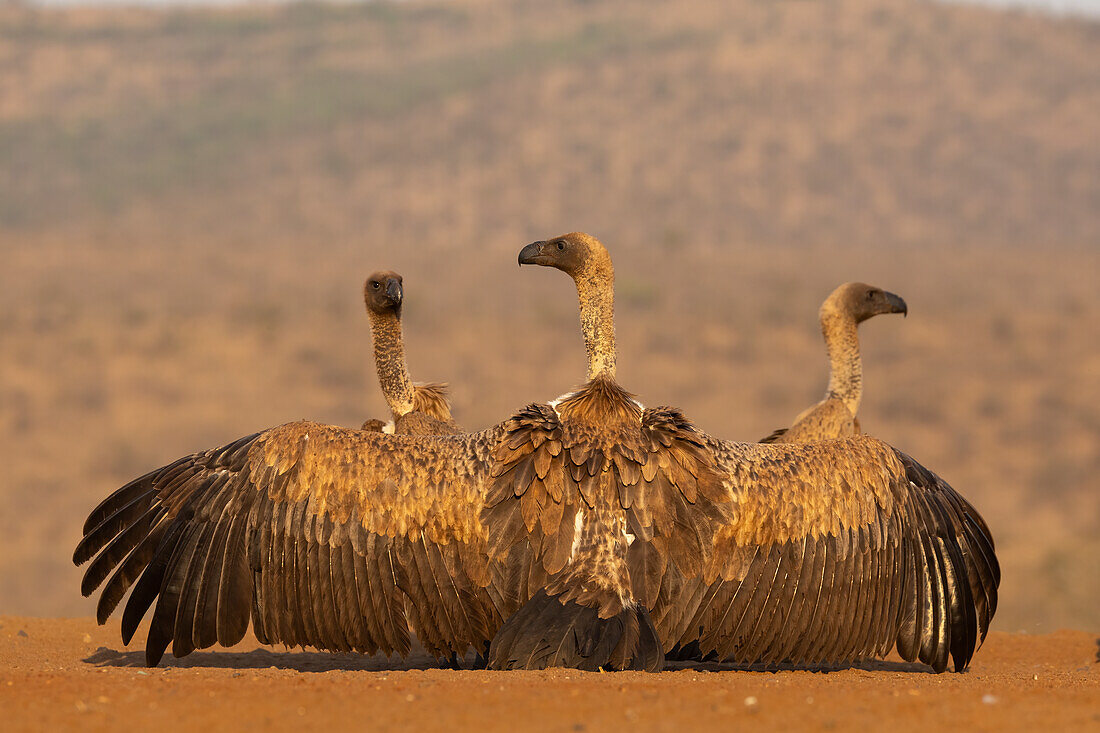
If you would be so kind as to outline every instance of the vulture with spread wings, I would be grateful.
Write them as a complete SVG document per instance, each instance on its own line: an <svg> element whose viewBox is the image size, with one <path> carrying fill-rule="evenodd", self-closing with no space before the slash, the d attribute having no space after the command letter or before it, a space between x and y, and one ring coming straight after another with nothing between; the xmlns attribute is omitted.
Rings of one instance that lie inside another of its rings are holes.
<svg viewBox="0 0 1100 733"><path fill-rule="evenodd" d="M646 409L616 383L612 262L605 248L591 236L572 234L524 247L519 262L557 267L576 281L589 364L588 383L553 403L529 405L500 425L479 433L435 436L385 435L302 422L284 425L181 460L137 479L111 495L89 515L74 561L91 561L82 589L87 596L106 580L97 614L103 623L133 585L121 622L126 643L153 604L146 656L155 665L170 644L175 655L240 640L251 622L260 641L329 649L405 653L414 632L427 649L442 657L488 646L492 668L661 669L666 650L689 644L737 661L833 664L886 653L892 647L939 670L966 668L995 611L999 572L988 528L973 507L938 477L883 443L867 437L805 445L755 445L724 442L701 433L675 408Z"/></svg>

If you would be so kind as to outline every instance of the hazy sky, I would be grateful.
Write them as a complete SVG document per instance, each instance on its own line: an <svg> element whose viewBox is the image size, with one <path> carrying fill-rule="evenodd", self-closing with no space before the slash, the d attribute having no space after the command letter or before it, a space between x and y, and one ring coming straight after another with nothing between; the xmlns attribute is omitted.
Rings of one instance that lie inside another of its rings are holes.
<svg viewBox="0 0 1100 733"><path fill-rule="evenodd" d="M961 0L970 3L1009 7L1027 7L1063 13L1072 13L1100 17L1100 0ZM226 5L249 2L251 0L30 0L30 3L45 6L70 5L141 5L158 6L181 5ZM262 2L270 2L274 0L252 0Z"/></svg>
<svg viewBox="0 0 1100 733"><path fill-rule="evenodd" d="M1058 12L1068 12L1100 17L1100 0L965 0L977 4L985 4L994 6L1015 7L1028 7L1051 10Z"/></svg>

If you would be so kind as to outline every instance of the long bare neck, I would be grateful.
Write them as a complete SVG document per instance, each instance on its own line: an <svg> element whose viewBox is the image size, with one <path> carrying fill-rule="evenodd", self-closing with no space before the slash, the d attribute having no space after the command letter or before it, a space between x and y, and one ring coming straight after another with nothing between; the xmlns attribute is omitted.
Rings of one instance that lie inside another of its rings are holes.
<svg viewBox="0 0 1100 733"><path fill-rule="evenodd" d="M614 326L614 274L609 261L603 266L586 271L575 278L578 293L581 323L588 359L588 380L603 375L614 378L616 373L616 348Z"/></svg>
<svg viewBox="0 0 1100 733"><path fill-rule="evenodd" d="M395 420L413 411L413 386L406 365L400 319L396 314L391 312L378 313L369 310L376 368L381 388Z"/></svg>
<svg viewBox="0 0 1100 733"><path fill-rule="evenodd" d="M825 398L836 397L843 401L854 417L857 413L862 395L862 370L857 325L852 317L842 312L827 312L823 311L821 315L821 325L830 364L830 377Z"/></svg>

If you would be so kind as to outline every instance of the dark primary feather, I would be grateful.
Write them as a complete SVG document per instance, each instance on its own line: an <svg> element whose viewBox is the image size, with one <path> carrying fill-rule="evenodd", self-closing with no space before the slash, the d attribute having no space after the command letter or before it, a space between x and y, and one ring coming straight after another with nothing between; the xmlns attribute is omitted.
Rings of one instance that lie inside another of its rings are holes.
<svg viewBox="0 0 1100 733"><path fill-rule="evenodd" d="M767 436L758 441L759 443L766 444L780 442L780 439L787 433L788 429L786 428L780 428L775 430Z"/></svg>

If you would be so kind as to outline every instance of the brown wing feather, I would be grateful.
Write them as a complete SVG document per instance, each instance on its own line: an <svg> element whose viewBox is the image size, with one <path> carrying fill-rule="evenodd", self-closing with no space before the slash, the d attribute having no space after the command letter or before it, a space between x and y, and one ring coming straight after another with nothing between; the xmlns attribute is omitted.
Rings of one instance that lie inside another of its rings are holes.
<svg viewBox="0 0 1100 733"><path fill-rule="evenodd" d="M737 444L708 439L733 498L733 521L722 521L714 537L715 578L693 577L680 566L666 570L653 614L666 647L697 641L703 653L714 651L737 662L832 664L884 653L895 644L905 659L919 659L942 672L951 660L956 670L965 669L995 613L999 573L991 537L982 518L956 491L912 459L869 437L789 446ZM672 613L664 607L695 596L690 586L709 588L690 613Z"/></svg>
<svg viewBox="0 0 1100 733"><path fill-rule="evenodd" d="M580 504L572 477L567 478L571 489L567 491L563 460L562 425L555 410L547 405L533 404L521 410L505 424L505 437L495 446L492 480L485 503L485 524L494 528L494 536L490 546L490 557L502 558L520 543L530 542L533 561L541 564L547 574L554 575L564 568L574 538L573 523ZM542 508L557 504L558 510L547 510L544 525ZM560 518L556 524L549 521L555 516Z"/></svg>
<svg viewBox="0 0 1100 733"><path fill-rule="evenodd" d="M620 612L625 598L655 598L666 567L674 564L687 576L716 573L712 560L716 532L722 521L730 521L730 499L701 435L680 412L669 407L642 411L626 392L613 383L595 380L556 406L530 405L505 424L506 435L494 452L493 483L487 494L485 522L497 532L489 551L492 557L501 556L522 540L530 543L535 559L552 578L546 590L563 601L598 605L603 619ZM631 542L645 542L632 552L626 549Z"/></svg>
<svg viewBox="0 0 1100 733"><path fill-rule="evenodd" d="M787 442L782 439L786 434L788 430L787 428L780 428L775 430L767 436L759 440L758 442L763 444ZM363 429L366 429L365 424Z"/></svg>
<svg viewBox="0 0 1100 733"><path fill-rule="evenodd" d="M261 641L339 650L408 652L409 625L425 633L425 645L437 654L463 653L471 643L481 650L502 621L490 593L486 530L479 520L491 447L502 434L498 428L481 434L428 438L380 435L303 422L290 424L248 437L223 448L190 456L127 485L96 508L75 557L79 562L100 554L85 590L89 593L113 570L100 611L103 621L141 572L124 614L123 633L128 639L151 604L156 603L146 651L149 664L155 664L170 643L178 656L217 643L239 642L251 620Z"/></svg>

